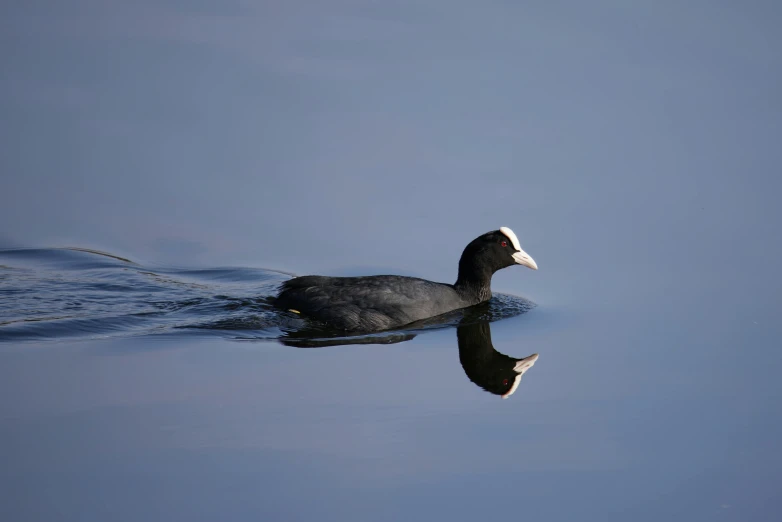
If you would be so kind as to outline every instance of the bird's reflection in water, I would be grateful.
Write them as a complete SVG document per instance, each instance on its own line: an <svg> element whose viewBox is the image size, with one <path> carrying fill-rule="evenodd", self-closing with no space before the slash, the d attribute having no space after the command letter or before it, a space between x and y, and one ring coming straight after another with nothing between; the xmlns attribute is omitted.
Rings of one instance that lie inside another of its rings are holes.
<svg viewBox="0 0 782 522"><path fill-rule="evenodd" d="M523 375L527 371L535 364L540 355L534 354L521 358L514 358L497 351L492 345L490 321L461 320L456 329L460 361L466 375L472 382L490 393L500 396L505 400L516 392ZM391 344L408 341L414 338L418 332L392 332L359 337L321 338L291 337L280 339L284 344L302 348L308 348L355 344Z"/></svg>
<svg viewBox="0 0 782 522"><path fill-rule="evenodd" d="M457 329L457 334L460 362L468 378L474 383L489 392L500 396L504 399L510 397L517 389L523 375L527 371L534 365L538 358L539 354L533 354L520 359L514 358L499 352L494 348L491 339L491 330L488 322L459 325Z"/></svg>

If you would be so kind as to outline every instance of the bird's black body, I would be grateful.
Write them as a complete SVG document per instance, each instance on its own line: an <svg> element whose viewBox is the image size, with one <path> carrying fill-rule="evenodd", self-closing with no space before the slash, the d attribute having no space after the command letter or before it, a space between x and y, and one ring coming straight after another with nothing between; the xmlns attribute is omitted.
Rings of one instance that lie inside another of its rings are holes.
<svg viewBox="0 0 782 522"><path fill-rule="evenodd" d="M294 309L306 316L316 318L340 329L351 331L376 331L385 330L475 304L472 300L465 299L453 286L410 277L390 275L361 277L340 277L306 276L293 279L284 283L276 303L280 307Z"/></svg>
<svg viewBox="0 0 782 522"><path fill-rule="evenodd" d="M346 331L365 332L387 330L477 304L491 298L491 276L498 270L517 263L536 268L535 262L521 250L512 231L506 228L479 236L465 248L459 263L459 275L454 285L433 282L418 278L390 275L351 277L306 276L294 278L282 284L274 305L327 323L333 327Z"/></svg>

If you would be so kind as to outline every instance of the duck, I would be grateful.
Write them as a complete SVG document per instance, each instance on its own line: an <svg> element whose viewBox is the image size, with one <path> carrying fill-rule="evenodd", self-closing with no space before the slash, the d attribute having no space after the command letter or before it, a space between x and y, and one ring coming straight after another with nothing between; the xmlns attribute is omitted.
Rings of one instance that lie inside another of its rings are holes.
<svg viewBox="0 0 782 522"><path fill-rule="evenodd" d="M380 275L353 277L335 277L312 275L296 277L282 283L272 302L276 307L318 321L343 332L368 333L394 329L456 310L473 306L491 299L491 280L494 272L517 264L537 271L538 266L531 256L523 250L515 233L508 226L477 236L466 246L459 260L457 281L453 284L441 283L419 278L395 275Z"/></svg>

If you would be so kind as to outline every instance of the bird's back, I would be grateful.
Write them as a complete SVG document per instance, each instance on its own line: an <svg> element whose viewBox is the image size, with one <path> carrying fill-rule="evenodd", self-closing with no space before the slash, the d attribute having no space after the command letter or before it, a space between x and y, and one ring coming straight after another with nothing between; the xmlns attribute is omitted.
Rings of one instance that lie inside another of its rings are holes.
<svg viewBox="0 0 782 522"><path fill-rule="evenodd" d="M282 284L276 303L281 308L292 309L341 329L372 331L383 330L397 327L470 305L464 301L452 286L416 278L390 275L362 277L341 277L307 276L294 278Z"/></svg>

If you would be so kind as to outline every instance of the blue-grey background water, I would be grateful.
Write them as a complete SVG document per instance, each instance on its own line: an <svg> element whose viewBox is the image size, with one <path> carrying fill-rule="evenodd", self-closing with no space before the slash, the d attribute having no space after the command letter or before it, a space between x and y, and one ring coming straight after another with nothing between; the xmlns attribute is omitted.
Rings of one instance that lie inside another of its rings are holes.
<svg viewBox="0 0 782 522"><path fill-rule="evenodd" d="M1 7L0 153L0 323L0 520L470 520L506 517L542 520L774 520L782 510L780 298L782 119L782 9L776 2L517 2L201 1L129 2L8 2ZM517 267L498 272L492 286L506 304L525 297L538 305L527 313L492 317L493 348L512 357L541 354L512 397L505 401L473 384L462 369L454 325L422 331L402 342L303 349L280 343L290 326L257 301L290 273L345 275L396 273L453 282L459 255L469 239L500 226L512 227L541 268L536 272ZM98 250L112 257L60 247Z"/></svg>

